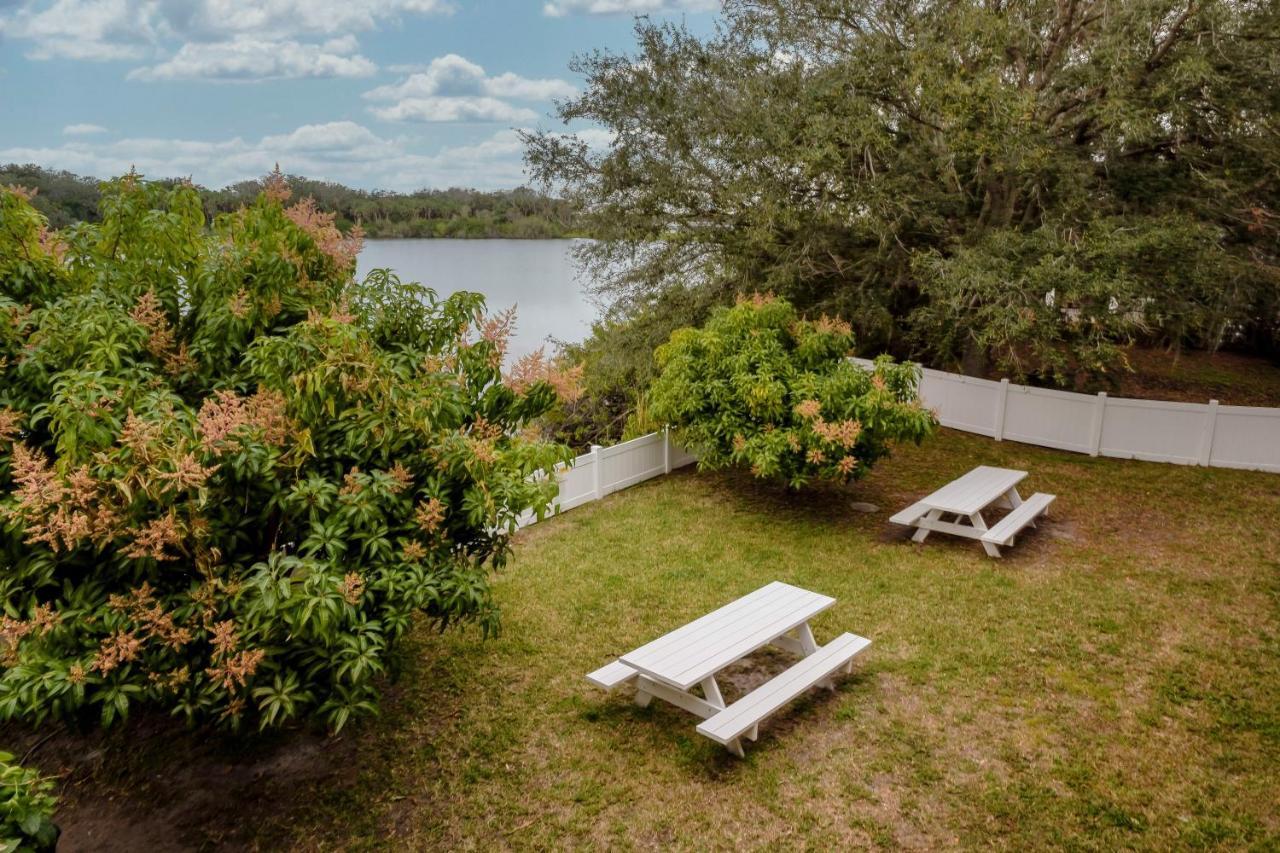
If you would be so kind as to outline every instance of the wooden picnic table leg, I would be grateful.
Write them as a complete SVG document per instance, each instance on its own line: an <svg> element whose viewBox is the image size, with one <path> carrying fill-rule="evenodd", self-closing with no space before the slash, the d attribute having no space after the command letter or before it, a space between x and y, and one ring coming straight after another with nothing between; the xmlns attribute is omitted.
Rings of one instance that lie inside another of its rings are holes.
<svg viewBox="0 0 1280 853"><path fill-rule="evenodd" d="M989 529L982 517L980 511L969 515L970 522L977 531L983 532ZM981 543L988 555L1000 558L1001 554L998 546L989 542L983 541Z"/></svg>
<svg viewBox="0 0 1280 853"><path fill-rule="evenodd" d="M931 531L923 527L918 527L917 531L912 535L912 540L918 543L923 543L927 538ZM934 521L940 519L943 514L941 510L935 509L931 509L924 517L925 520Z"/></svg>
<svg viewBox="0 0 1280 853"><path fill-rule="evenodd" d="M1010 509L1015 509L1020 506L1023 502L1017 489L1016 486L1011 488L1005 493L1004 497L1010 505Z"/></svg>

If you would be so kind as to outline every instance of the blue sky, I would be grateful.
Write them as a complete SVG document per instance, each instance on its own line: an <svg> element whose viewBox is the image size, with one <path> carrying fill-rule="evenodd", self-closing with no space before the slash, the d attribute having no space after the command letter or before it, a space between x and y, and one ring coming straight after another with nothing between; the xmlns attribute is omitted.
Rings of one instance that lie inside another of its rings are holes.
<svg viewBox="0 0 1280 853"><path fill-rule="evenodd" d="M512 187L524 182L517 128L563 129L552 116L553 100L571 96L583 83L567 69L572 55L596 48L630 51L634 14L682 20L696 32L713 28L716 0L0 0L0 162L29 162L105 178L135 167L149 176L186 176L213 187L264 174L277 161L284 170L362 187L401 190L443 186ZM600 129L575 127L592 144L608 143Z"/></svg>

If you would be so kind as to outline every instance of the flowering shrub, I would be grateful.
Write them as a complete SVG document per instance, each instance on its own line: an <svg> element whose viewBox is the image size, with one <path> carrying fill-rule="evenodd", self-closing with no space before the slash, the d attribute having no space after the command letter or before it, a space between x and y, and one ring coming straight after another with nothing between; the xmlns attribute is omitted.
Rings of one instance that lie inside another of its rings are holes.
<svg viewBox="0 0 1280 853"><path fill-rule="evenodd" d="M354 714L371 711L389 648L419 614L440 627L467 621L496 627L488 574L506 561L516 518L531 507L540 512L554 495L554 483L529 476L566 458L565 449L521 437L520 430L554 404L555 390L544 380L505 384L500 373L508 320L485 318L482 297L462 292L446 299L380 270L359 284L351 278L360 235L344 235L309 201L288 205L288 189L278 180L253 204L206 225L195 190L147 183L132 175L103 186L102 223L52 234L21 192L0 190L0 641L0 716L33 719L95 712L108 725L139 704L159 706L192 719L274 726L296 717L318 716L337 730Z"/></svg>
<svg viewBox="0 0 1280 853"><path fill-rule="evenodd" d="M781 478L797 489L815 477L842 482L861 476L874 462L888 453L891 441L924 439L933 429L936 418L916 401L916 368L881 357L870 372L849 361L854 339L848 323L824 317L816 321L802 320L785 300L759 296L717 311L702 329L680 329L655 353L661 373L650 390L651 416L674 427L682 444L697 454L702 467L747 466L757 478Z"/></svg>

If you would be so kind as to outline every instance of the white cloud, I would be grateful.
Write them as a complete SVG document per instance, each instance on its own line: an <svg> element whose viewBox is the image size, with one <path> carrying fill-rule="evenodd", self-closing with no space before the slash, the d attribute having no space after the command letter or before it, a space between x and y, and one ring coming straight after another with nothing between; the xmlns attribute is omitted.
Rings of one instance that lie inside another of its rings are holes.
<svg viewBox="0 0 1280 853"><path fill-rule="evenodd" d="M407 191L424 187L468 186L485 189L508 188L524 184L523 143L515 131L503 130L479 142L447 148L428 154L416 150L411 139L381 137L357 122L343 121L304 126L285 134L269 135L253 142L239 137L215 141L161 138L136 138L92 143L72 140L58 146L0 148L0 162L28 162L103 178L127 173L132 166L150 177L189 177L205 186L217 187L266 174L278 162L285 171L362 187Z"/></svg>
<svg viewBox="0 0 1280 853"><path fill-rule="evenodd" d="M99 134L107 132L107 128L95 124L85 123L69 124L63 128L62 134L72 136L81 136Z"/></svg>
<svg viewBox="0 0 1280 853"><path fill-rule="evenodd" d="M374 115L383 120L437 122L460 121L527 122L537 119L537 113L528 108L514 105L510 101L541 101L573 95L577 90L570 82L557 79L530 79L508 72L491 78L483 67L455 54L449 54L435 59L422 70L412 74L393 84L378 87L365 93L367 99L390 103L370 108Z"/></svg>
<svg viewBox="0 0 1280 853"><path fill-rule="evenodd" d="M188 76L207 64L225 76L244 76L264 67L269 76L360 76L373 69L363 57L348 56L355 50L352 34L372 30L380 24L410 15L451 13L453 6L445 0L35 0L6 13L0 4L0 37L32 43L26 54L32 59L135 60L169 53L178 44L177 54L147 71L153 76ZM282 44L289 56L279 62L270 62L248 45ZM338 37L318 45L324 37Z"/></svg>
<svg viewBox="0 0 1280 853"><path fill-rule="evenodd" d="M367 58L353 52L359 47L353 36L331 40L321 44L306 44L293 41L272 41L239 36L225 42L185 44L173 57L156 65L134 69L127 75L130 79L153 80L194 79L227 80L259 80L277 78L311 78L368 77L376 71L376 66Z"/></svg>
<svg viewBox="0 0 1280 853"><path fill-rule="evenodd" d="M407 98L393 105L382 107L373 107L369 110L378 118L387 121L448 122L525 122L537 120L537 113L529 108L515 106L499 99L482 96L444 97Z"/></svg>
<svg viewBox="0 0 1280 853"><path fill-rule="evenodd" d="M543 5L543 11L546 16L559 17L574 14L606 15L615 14L643 14L673 11L713 11L719 8L720 4L719 0L551 0Z"/></svg>
<svg viewBox="0 0 1280 853"><path fill-rule="evenodd" d="M520 100L541 101L571 97L577 94L577 88L567 81L552 78L536 79L525 78L510 72L507 72L487 80L486 87L492 95Z"/></svg>

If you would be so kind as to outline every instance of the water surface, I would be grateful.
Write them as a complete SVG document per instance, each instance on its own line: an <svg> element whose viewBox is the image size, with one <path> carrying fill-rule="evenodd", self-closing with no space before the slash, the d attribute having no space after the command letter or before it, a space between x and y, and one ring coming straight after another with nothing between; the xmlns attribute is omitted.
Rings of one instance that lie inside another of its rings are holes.
<svg viewBox="0 0 1280 853"><path fill-rule="evenodd" d="M538 348L550 338L567 341L580 341L587 335L598 312L583 293L583 280L570 253L575 240L437 239L394 239L390 240L367 240L357 262L360 277L375 268L390 267L404 281L417 281L436 290L442 296L464 289L484 293L491 312L517 306L517 324L509 350L515 358Z"/></svg>

